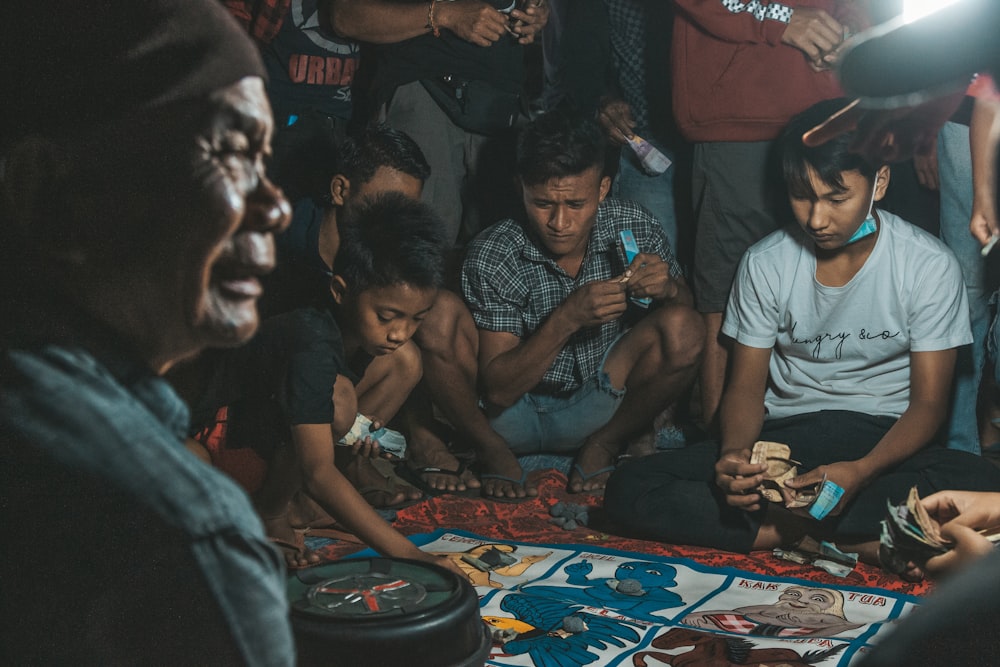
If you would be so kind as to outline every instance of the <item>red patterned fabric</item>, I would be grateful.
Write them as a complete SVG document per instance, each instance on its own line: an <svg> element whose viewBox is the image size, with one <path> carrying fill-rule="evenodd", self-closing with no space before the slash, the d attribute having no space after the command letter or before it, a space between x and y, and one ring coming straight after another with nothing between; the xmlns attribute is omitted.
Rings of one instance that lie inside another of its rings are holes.
<svg viewBox="0 0 1000 667"><path fill-rule="evenodd" d="M448 495L430 499L399 511L394 526L406 535L427 533L439 528L463 530L489 538L537 543L590 545L655 555L690 558L704 565L715 567L731 567L754 573L798 578L838 586L858 586L877 587L912 595L924 595L930 591L929 583L911 584L871 566L860 564L845 578L838 578L814 567L781 560L770 553L761 551L746 555L705 548L665 544L613 535L613 528L602 521L600 496L566 493L566 476L554 470L532 474L538 481L539 497L519 503L507 503ZM549 507L560 501L586 505L591 508L590 526L566 531L549 522ZM344 556L360 550L360 545L341 542L318 550L322 555L331 559Z"/></svg>
<svg viewBox="0 0 1000 667"><path fill-rule="evenodd" d="M926 595L932 586L927 582L912 584L872 566L860 564L845 578L838 578L814 567L782 560L765 551L743 554L691 546L672 545L614 535L614 527L602 522L600 496L568 493L566 476L554 470L532 473L538 484L539 497L518 503L506 503L479 498L448 495L429 499L399 511L394 526L406 535L428 533L440 528L466 531L488 538L538 543L591 545L647 554L689 558L710 567L731 567L753 573L800 578L823 584L876 587L912 595ZM251 449L228 449L225 444L226 414L223 409L216 416L216 422L197 436L210 453L213 463L235 478L251 492L259 488L267 467ZM589 524L567 532L550 522L549 507L560 501L591 507ZM360 542L343 540L317 550L321 555L332 560L365 548Z"/></svg>

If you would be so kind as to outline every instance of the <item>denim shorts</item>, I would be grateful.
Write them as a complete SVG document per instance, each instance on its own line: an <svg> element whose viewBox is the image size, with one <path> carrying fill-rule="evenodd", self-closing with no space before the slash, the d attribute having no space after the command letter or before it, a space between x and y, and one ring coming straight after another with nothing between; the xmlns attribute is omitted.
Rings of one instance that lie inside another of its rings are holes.
<svg viewBox="0 0 1000 667"><path fill-rule="evenodd" d="M624 388L615 388L604 368L607 356L621 338L620 336L606 351L601 361L600 370L570 396L558 397L527 393L513 405L489 421L497 433L506 440L511 450L518 456L546 453L551 454L571 454L578 450L588 436L606 424L616 412L626 393Z"/></svg>

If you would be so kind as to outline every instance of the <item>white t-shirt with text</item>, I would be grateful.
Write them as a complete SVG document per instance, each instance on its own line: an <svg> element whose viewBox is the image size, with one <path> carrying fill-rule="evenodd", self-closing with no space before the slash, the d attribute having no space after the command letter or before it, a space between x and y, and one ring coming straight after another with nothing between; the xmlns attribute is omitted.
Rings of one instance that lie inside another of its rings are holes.
<svg viewBox="0 0 1000 667"><path fill-rule="evenodd" d="M829 287L818 282L813 241L797 226L779 229L750 248L741 260L721 331L745 346L772 349L765 403L769 419L823 410L846 410L899 417L908 406L910 382L910 352L945 350L972 343L967 299L959 264L949 249L938 239L894 215L880 210L877 214L881 224L878 239L865 264L848 283L840 287Z"/></svg>

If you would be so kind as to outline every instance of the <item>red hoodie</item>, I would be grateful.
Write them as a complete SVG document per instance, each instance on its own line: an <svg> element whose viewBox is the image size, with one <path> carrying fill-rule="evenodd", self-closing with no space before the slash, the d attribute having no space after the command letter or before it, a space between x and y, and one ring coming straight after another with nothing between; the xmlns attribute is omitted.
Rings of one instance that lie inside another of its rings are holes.
<svg viewBox="0 0 1000 667"><path fill-rule="evenodd" d="M822 9L855 32L862 27L859 10L851 0L785 0L781 3L767 0L674 0L677 7L672 52L674 110L678 125L685 137L692 141L765 141L774 139L791 117L821 100L843 95L832 71L814 72L803 51L780 42L794 8L809 7Z"/></svg>

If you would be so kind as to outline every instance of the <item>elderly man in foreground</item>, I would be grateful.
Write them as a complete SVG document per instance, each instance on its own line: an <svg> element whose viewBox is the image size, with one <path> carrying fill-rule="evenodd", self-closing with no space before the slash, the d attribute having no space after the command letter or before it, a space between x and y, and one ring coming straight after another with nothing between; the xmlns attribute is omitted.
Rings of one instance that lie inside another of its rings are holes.
<svg viewBox="0 0 1000 667"><path fill-rule="evenodd" d="M294 657L279 556L268 543L246 496L232 481L198 461L182 444L188 410L159 376L173 363L208 346L235 345L257 329L258 276L273 268L273 232L287 224L289 205L263 173L272 127L259 59L252 45L219 4L195 0L159 0L141 3L118 1L91 6L68 2L22 4L8 12L0 30L0 76L9 94L1 108L0 239L4 309L0 346L0 512L7 547L0 551L0 662L51 664L292 664Z"/></svg>

